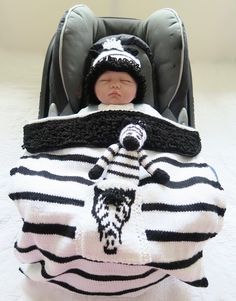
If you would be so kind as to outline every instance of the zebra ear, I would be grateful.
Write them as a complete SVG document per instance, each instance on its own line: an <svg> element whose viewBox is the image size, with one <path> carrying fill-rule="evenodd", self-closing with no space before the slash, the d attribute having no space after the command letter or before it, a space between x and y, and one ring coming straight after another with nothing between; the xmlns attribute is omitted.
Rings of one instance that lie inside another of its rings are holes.
<svg viewBox="0 0 236 301"><path fill-rule="evenodd" d="M122 129L127 126L127 125L132 123L132 119L130 118L126 118L122 120L119 130L120 133Z"/></svg>
<svg viewBox="0 0 236 301"><path fill-rule="evenodd" d="M138 120L136 123L145 130L146 130L147 126L147 124L142 120Z"/></svg>

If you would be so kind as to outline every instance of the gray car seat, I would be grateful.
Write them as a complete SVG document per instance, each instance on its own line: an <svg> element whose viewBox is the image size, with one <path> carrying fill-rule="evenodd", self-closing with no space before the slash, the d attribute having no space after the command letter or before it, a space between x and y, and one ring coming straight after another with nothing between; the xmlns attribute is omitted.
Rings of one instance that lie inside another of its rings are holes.
<svg viewBox="0 0 236 301"><path fill-rule="evenodd" d="M87 104L83 92L83 83L84 75L89 65L88 54L91 47L99 47L105 37L112 35L118 35L126 43L137 49L140 57L148 85L145 101L156 109L165 117L183 124L194 126L194 116L192 82L185 28L181 20L175 11L171 9L161 9L156 11L145 20L127 18L97 17L87 6L79 4L66 11L59 24L58 28L49 45L45 60L42 81L39 109L39 118L48 116L49 107L55 102L59 115L66 115L76 113Z"/></svg>

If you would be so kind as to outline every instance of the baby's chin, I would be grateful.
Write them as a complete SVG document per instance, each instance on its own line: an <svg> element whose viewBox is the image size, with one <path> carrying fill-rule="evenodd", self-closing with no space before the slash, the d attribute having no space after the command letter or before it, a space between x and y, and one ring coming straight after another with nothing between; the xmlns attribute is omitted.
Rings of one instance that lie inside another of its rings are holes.
<svg viewBox="0 0 236 301"><path fill-rule="evenodd" d="M117 98L115 97L113 97L104 101L99 100L102 101L100 102L106 105L123 105L128 104L132 102L132 100L125 100L117 97Z"/></svg>

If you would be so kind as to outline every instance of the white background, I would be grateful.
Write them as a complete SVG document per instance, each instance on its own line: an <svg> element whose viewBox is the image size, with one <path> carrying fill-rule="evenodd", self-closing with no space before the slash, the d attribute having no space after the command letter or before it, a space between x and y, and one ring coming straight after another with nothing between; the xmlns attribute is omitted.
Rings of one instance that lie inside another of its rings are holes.
<svg viewBox="0 0 236 301"><path fill-rule="evenodd" d="M187 31L191 58L193 61L204 60L234 60L236 53L236 36L235 32L236 24L236 4L235 0L200 0L196 1L192 0L149 0L145 1L129 0L87 0L82 2L90 7L97 16L114 16L131 17L143 19L147 17L156 10L161 8L168 7L175 9L183 20ZM78 1L66 0L42 0L38 1L24 0L0 0L0 37L1 47L23 51L31 51L43 54L45 53L48 43L56 29L58 23L65 10L81 2Z"/></svg>

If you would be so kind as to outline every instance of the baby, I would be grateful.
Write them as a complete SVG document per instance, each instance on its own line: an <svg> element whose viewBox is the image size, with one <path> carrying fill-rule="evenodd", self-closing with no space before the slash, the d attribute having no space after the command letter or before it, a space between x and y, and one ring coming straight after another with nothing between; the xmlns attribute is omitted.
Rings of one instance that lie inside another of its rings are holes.
<svg viewBox="0 0 236 301"><path fill-rule="evenodd" d="M160 117L159 113L149 105L143 103L146 89L146 83L145 78L142 74L141 69L141 62L136 56L125 50L121 44L121 40L116 40L115 38L107 39L103 45L103 49L101 52L93 62L91 67L85 79L84 90L84 94L87 100L88 107L81 110L78 114L81 117L88 114L102 110L126 110L139 111L155 117Z"/></svg>

